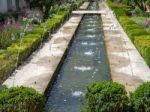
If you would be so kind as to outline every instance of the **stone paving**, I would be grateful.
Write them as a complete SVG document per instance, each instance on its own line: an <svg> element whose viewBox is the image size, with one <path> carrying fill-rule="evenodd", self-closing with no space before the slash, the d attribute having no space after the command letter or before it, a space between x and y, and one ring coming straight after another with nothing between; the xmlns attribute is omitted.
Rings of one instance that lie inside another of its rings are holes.
<svg viewBox="0 0 150 112"><path fill-rule="evenodd" d="M53 34L50 40L44 44L42 48L38 51L34 53L29 61L29 62L24 65L20 66L17 70L16 69L12 76L7 79L3 84L4 85L5 85L8 87L20 86L31 87L37 90L39 93L44 94L50 82L51 84L55 76L56 71L57 71L60 64L65 55L66 51L68 48L71 41L72 40L76 30L82 18L82 15L77 15L72 17L56 32L58 33ZM82 9L86 9L88 6L89 2L85 2L81 7Z"/></svg>
<svg viewBox="0 0 150 112"><path fill-rule="evenodd" d="M106 46L110 65L111 75L113 81L118 82L124 85L128 91L133 91L142 83L148 81L150 81L150 69L147 65L144 60L139 53L121 26L117 20L111 9L109 9L105 2L99 2L100 10L107 12L101 16L102 18L104 34L105 35L104 38Z"/></svg>

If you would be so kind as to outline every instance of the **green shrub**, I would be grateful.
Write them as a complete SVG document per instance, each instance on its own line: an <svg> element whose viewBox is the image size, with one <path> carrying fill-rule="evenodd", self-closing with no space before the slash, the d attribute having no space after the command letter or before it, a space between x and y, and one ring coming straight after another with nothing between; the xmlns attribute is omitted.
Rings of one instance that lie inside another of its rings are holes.
<svg viewBox="0 0 150 112"><path fill-rule="evenodd" d="M146 35L150 34L150 33L146 32L146 30L144 29L136 29L136 28L132 30L127 29L126 31L128 35L132 41L133 43L135 39L135 38L139 37L138 36ZM145 36L143 36L143 37L144 37Z"/></svg>
<svg viewBox="0 0 150 112"><path fill-rule="evenodd" d="M143 35L135 37L134 44L135 42L135 45L141 54L144 58L147 64L150 66L150 35Z"/></svg>
<svg viewBox="0 0 150 112"><path fill-rule="evenodd" d="M134 24L136 23L128 17L126 16L120 16L119 18L119 22L120 22L122 26Z"/></svg>
<svg viewBox="0 0 150 112"><path fill-rule="evenodd" d="M45 102L45 100L44 96L43 96L38 93L33 89L32 88L20 87L15 87L11 88L7 89L9 88L7 88L0 91L0 111L3 112L40 112L40 111L42 108Z"/></svg>
<svg viewBox="0 0 150 112"><path fill-rule="evenodd" d="M1 83L9 76L7 75L12 73L12 72L15 68L15 62L11 60L3 60L5 59L1 60L0 58L0 83Z"/></svg>
<svg viewBox="0 0 150 112"><path fill-rule="evenodd" d="M127 96L127 94L125 90L125 87L123 85L113 82L99 82L95 83L87 87L86 100L87 98L87 111L90 112L126 112L128 111L130 107L129 104L129 100Z"/></svg>
<svg viewBox="0 0 150 112"><path fill-rule="evenodd" d="M37 28L33 30L29 33L33 34L37 34L42 36L45 32L46 34L46 29L42 28Z"/></svg>
<svg viewBox="0 0 150 112"><path fill-rule="evenodd" d="M112 2L114 1L111 0L107 0L107 3L109 6L115 13L118 17L121 16L125 16L129 14L130 16L129 12L130 14L131 8L132 7L125 5L119 4L119 5Z"/></svg>
<svg viewBox="0 0 150 112"><path fill-rule="evenodd" d="M133 104L133 106L134 112L150 112L150 82L147 82L139 86L133 94L131 94L131 100Z"/></svg>

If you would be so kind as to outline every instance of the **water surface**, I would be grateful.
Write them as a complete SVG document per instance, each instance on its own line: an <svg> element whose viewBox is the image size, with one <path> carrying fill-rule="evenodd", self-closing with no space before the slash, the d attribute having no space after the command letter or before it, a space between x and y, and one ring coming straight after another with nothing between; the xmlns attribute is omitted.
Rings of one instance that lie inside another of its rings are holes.
<svg viewBox="0 0 150 112"><path fill-rule="evenodd" d="M100 16L96 15L85 15L78 29L77 33L73 42L71 46L68 54L64 62L56 80L52 88L52 90L49 90L48 97L49 95L48 100L45 107L48 111L52 110L52 112L79 112L81 104L84 102L86 89L87 85L97 81L101 81L110 80L110 77L109 68L105 46L103 39L103 35Z"/></svg>

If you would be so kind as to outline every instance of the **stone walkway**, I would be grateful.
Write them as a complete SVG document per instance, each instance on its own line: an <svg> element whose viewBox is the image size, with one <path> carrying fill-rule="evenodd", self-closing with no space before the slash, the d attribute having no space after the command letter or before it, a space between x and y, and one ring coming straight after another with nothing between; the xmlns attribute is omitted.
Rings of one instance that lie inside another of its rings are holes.
<svg viewBox="0 0 150 112"><path fill-rule="evenodd" d="M137 87L140 84L147 81L150 81L150 69L145 62L129 38L126 34L121 26L118 22L116 18L111 9L110 10L104 1L103 3L99 3L100 9L106 12L105 14L102 14L103 28L105 37L104 39L106 44L107 52L109 60L111 72L111 76L113 81L118 82L126 86L127 90L130 91L134 91Z"/></svg>
<svg viewBox="0 0 150 112"><path fill-rule="evenodd" d="M20 86L31 87L35 89L40 93L44 94L50 82L51 83L52 83L60 64L62 60L65 56L66 51L68 48L71 41L80 22L82 18L82 15L77 15L79 16L72 16L57 32L57 33L52 35L51 40L50 40L44 44L44 46L38 51L34 53L35 54L31 56L31 60L26 64L22 66L21 66L14 72L12 76L7 79L3 84L4 85L5 85L8 87ZM81 8L87 8L89 3L87 2L85 2Z"/></svg>

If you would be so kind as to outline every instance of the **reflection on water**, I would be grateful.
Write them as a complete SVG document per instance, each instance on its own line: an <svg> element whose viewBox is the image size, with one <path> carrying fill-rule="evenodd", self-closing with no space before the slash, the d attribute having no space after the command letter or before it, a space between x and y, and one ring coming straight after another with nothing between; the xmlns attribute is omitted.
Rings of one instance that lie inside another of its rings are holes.
<svg viewBox="0 0 150 112"><path fill-rule="evenodd" d="M83 19L80 25L74 40L67 56L61 69L59 73L56 81L53 86L52 90L48 93L48 100L45 107L50 112L79 112L81 104L85 101L84 100L86 90L86 86L96 81L99 81L110 80L109 68L107 58L105 47L103 40L103 35L101 27L101 21L98 15L86 15Z"/></svg>

